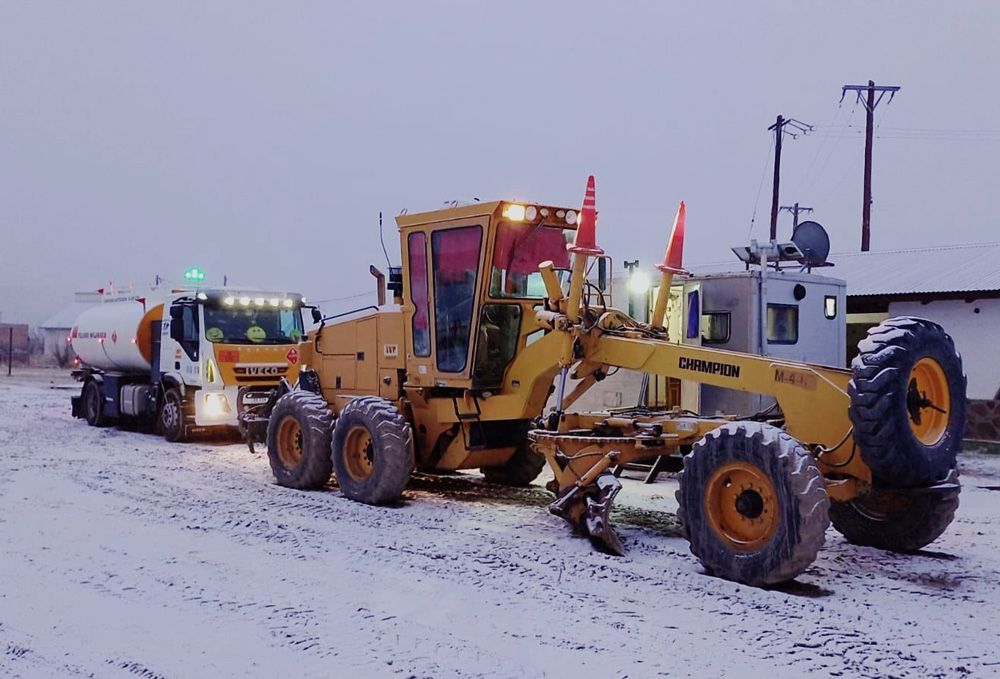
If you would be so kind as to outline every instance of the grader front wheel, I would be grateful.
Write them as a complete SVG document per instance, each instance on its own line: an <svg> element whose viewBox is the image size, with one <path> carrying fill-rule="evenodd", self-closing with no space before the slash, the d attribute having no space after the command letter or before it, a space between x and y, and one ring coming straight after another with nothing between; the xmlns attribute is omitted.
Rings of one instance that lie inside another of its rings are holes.
<svg viewBox="0 0 1000 679"><path fill-rule="evenodd" d="M685 457L677 491L678 515L692 552L709 572L723 578L755 586L773 585L793 579L812 563L823 544L825 531L829 524L829 503L824 478L812 458L796 440L773 426L756 422L733 422L714 430L693 446L692 452Z"/></svg>
<svg viewBox="0 0 1000 679"><path fill-rule="evenodd" d="M868 336L858 344L860 352L852 363L852 377L848 389L851 400L849 415L854 427L854 439L866 464L870 467L876 484L891 487L924 487L935 483L956 467L956 458L965 425L966 383L961 360L951 339L939 325L921 318L902 317L890 319L868 331Z"/></svg>
<svg viewBox="0 0 1000 679"><path fill-rule="evenodd" d="M938 538L952 522L959 504L960 489L957 472L953 472L945 481L935 487L912 489L874 489L867 494L847 502L832 502L830 514L834 528L851 543L899 552L911 552L921 549Z"/></svg>

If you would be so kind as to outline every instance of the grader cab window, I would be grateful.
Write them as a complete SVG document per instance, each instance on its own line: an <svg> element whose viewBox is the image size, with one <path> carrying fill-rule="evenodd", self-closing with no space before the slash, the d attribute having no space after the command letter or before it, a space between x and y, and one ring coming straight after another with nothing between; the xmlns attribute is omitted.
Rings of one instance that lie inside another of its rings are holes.
<svg viewBox="0 0 1000 679"><path fill-rule="evenodd" d="M529 224L502 222L498 227L492 262L490 284L490 295L495 298L544 298L546 291L537 266L548 259L553 262L556 268L567 269L570 264L566 246L572 239L573 230Z"/></svg>
<svg viewBox="0 0 1000 679"><path fill-rule="evenodd" d="M426 250L426 235L421 232L411 233L408 240L409 274L409 284L411 299L415 309L412 320L413 350L415 355L421 357L429 356L431 352L430 338L428 286Z"/></svg>
<svg viewBox="0 0 1000 679"><path fill-rule="evenodd" d="M432 251L434 276L435 318L435 342L437 366L440 371L458 373L466 369L475 301L477 276L482 235L482 226L469 226L432 232Z"/></svg>

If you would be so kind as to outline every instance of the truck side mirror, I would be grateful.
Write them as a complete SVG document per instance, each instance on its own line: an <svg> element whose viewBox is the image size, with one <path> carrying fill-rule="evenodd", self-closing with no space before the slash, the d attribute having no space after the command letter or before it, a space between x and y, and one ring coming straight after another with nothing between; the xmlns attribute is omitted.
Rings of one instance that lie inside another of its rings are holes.
<svg viewBox="0 0 1000 679"><path fill-rule="evenodd" d="M322 320L322 312L316 307L311 308L311 317L314 324L319 324Z"/></svg>
<svg viewBox="0 0 1000 679"><path fill-rule="evenodd" d="M171 319L175 321L182 320L183 316L184 308L178 305L173 305L175 306L171 306L169 311Z"/></svg>

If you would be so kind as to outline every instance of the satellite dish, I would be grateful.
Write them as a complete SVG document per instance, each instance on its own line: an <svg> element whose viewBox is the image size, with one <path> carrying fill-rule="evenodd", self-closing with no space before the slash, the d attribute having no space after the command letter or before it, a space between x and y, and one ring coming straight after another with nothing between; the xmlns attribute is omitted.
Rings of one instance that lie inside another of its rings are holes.
<svg viewBox="0 0 1000 679"><path fill-rule="evenodd" d="M814 221L805 221L798 224L794 230L791 239L802 253L804 262L808 264L820 264L825 263L830 251L830 239L825 229L818 223Z"/></svg>

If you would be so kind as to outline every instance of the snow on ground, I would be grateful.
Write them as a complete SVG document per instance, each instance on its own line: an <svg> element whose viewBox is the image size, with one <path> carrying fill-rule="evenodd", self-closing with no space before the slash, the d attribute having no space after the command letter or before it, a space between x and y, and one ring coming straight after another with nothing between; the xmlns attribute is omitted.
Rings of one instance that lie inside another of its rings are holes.
<svg viewBox="0 0 1000 679"><path fill-rule="evenodd" d="M0 677L612 677L990 676L1000 674L995 604L1000 593L1000 456L963 454L964 490L957 520L945 536L919 555L901 556L846 544L832 529L817 562L793 584L774 590L755 589L707 576L691 556L675 522L672 478L647 486L627 479L614 516L628 556L602 556L544 509L551 499L540 486L518 491L486 487L475 474L416 478L401 507L376 508L347 501L333 486L322 492L297 492L274 486L265 456L253 456L240 444L199 443L175 446L148 434L92 428L68 415L72 383L55 371L0 378Z"/></svg>

